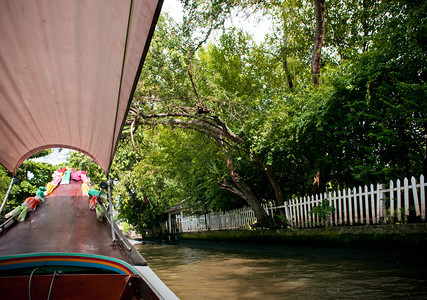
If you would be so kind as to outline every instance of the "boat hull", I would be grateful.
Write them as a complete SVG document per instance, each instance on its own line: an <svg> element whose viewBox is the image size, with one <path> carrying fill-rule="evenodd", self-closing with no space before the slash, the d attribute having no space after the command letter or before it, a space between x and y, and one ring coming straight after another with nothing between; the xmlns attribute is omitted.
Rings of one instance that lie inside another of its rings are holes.
<svg viewBox="0 0 427 300"><path fill-rule="evenodd" d="M72 181L69 185L59 185L45 200L36 211L30 213L26 220L9 227L0 237L0 299L29 299L31 285L31 299L46 299L50 289L52 299L176 299L176 297L150 269L146 262L121 233L117 235L118 241L111 242L111 228L118 230L116 225L112 226L105 217L103 223L97 220L95 211L89 209L88 197L82 195L81 184Z"/></svg>

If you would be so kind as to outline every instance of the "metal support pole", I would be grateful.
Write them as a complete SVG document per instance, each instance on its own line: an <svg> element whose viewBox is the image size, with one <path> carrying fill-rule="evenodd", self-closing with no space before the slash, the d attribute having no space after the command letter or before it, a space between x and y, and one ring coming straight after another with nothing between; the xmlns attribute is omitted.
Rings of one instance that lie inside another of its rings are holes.
<svg viewBox="0 0 427 300"><path fill-rule="evenodd" d="M0 208L0 215L6 203L6 201L10 192L15 179L15 177L13 177L10 184L5 196L5 197Z"/></svg>
<svg viewBox="0 0 427 300"><path fill-rule="evenodd" d="M109 175L107 180L108 190L109 207L110 219L111 226L112 240L112 245L114 244L116 240L114 227L113 212L112 204L111 189L110 190L111 181Z"/></svg>

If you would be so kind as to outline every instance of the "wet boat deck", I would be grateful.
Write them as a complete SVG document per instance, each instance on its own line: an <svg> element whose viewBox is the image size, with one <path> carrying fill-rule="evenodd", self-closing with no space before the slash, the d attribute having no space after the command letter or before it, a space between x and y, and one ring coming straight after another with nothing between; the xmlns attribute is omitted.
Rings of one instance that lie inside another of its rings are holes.
<svg viewBox="0 0 427 300"><path fill-rule="evenodd" d="M67 252L103 255L128 261L126 253L118 246L110 246L111 242L111 233L103 222L97 221L95 211L89 209L89 204L88 197L82 195L80 182L71 181L69 185L59 185L34 212L30 212L24 222L15 225L0 236L0 256L29 253L52 252Z"/></svg>

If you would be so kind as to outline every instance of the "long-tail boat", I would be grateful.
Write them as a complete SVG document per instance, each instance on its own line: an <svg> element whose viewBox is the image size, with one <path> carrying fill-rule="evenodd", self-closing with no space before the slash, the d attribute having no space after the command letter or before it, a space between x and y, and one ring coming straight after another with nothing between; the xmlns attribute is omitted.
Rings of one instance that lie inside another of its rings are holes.
<svg viewBox="0 0 427 300"><path fill-rule="evenodd" d="M89 208L88 197L82 194L81 183L74 181L57 187L36 210L30 213L25 221L16 223L14 217L0 226L0 299L175 299L176 297L148 266L146 262L117 228L112 216L109 172L129 108L161 9L163 0L0 0L0 162L14 177L23 161L41 150L52 148L67 148L80 151L94 159L107 174L107 189L110 212L103 207L106 217L100 223ZM1 207L3 209L7 199L7 193Z"/></svg>

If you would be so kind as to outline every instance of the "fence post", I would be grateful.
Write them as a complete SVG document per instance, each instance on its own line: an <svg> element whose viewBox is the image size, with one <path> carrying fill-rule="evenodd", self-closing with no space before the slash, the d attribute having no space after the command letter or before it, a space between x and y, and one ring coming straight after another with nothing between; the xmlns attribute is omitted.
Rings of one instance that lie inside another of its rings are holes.
<svg viewBox="0 0 427 300"><path fill-rule="evenodd" d="M365 210L366 224L370 224L371 221L369 211L369 195L368 186L366 185L364 186L365 200Z"/></svg>
<svg viewBox="0 0 427 300"><path fill-rule="evenodd" d="M312 195L311 197L311 201L312 207L317 206L319 206L320 205L319 196L317 193L316 196ZM315 216L313 216L313 220L314 226L318 226L316 225L320 223L320 221L321 221L319 216L317 215Z"/></svg>
<svg viewBox="0 0 427 300"><path fill-rule="evenodd" d="M389 187L390 191L389 195L390 199L390 215L392 222L393 222L395 211L394 213L395 208L394 203L394 183L391 179L390 181Z"/></svg>
<svg viewBox="0 0 427 300"><path fill-rule="evenodd" d="M301 226L302 228L306 227L305 224L306 224L305 221L305 197L301 197L301 211L300 209L301 217Z"/></svg>
<svg viewBox="0 0 427 300"><path fill-rule="evenodd" d="M291 202L292 201L292 212L293 212L292 216L293 220L292 220L294 228L295 227L297 227L297 211L295 205L295 201L293 200L290 200L290 204Z"/></svg>
<svg viewBox="0 0 427 300"><path fill-rule="evenodd" d="M409 216L409 191L408 180L406 177L404 180L404 197L405 215L408 216Z"/></svg>
<svg viewBox="0 0 427 300"><path fill-rule="evenodd" d="M284 204L285 216L288 222L288 225L291 226L292 226L292 221L290 209L289 205L289 201L285 201Z"/></svg>
<svg viewBox="0 0 427 300"><path fill-rule="evenodd" d="M307 223L306 221L307 217L306 213L307 213L306 207L305 207L307 202L305 196L301 198L301 226L302 228L306 227Z"/></svg>
<svg viewBox="0 0 427 300"><path fill-rule="evenodd" d="M363 195L362 188L360 185L358 189L359 191L359 207L360 211L359 209L360 215L360 223L362 224L364 223L363 210Z"/></svg>
<svg viewBox="0 0 427 300"><path fill-rule="evenodd" d="M358 215L357 198L357 191L355 187L353 189L353 199L354 215L354 222L357 224L359 221Z"/></svg>
<svg viewBox="0 0 427 300"><path fill-rule="evenodd" d="M301 220L300 227L302 227L303 229L304 225L304 203L305 201L303 197L301 197L300 200L301 200L300 203L300 210Z"/></svg>
<svg viewBox="0 0 427 300"><path fill-rule="evenodd" d="M347 214L348 216L347 205L347 198L346 200L347 196L345 188L343 191L342 203L343 203L344 220L344 222L347 226L348 221Z"/></svg>
<svg viewBox="0 0 427 300"><path fill-rule="evenodd" d="M422 220L425 221L426 217L426 213L425 196L425 186L424 177L422 174L420 177L420 190L421 210Z"/></svg>
<svg viewBox="0 0 427 300"><path fill-rule="evenodd" d="M332 207L332 200L330 196L330 192L328 197L328 194L325 192L324 191L323 198L323 199L327 199L330 207ZM332 227L333 223L333 220L332 211L329 216L329 220L328 222Z"/></svg>
<svg viewBox="0 0 427 300"><path fill-rule="evenodd" d="M342 212L343 208L342 210L341 196L341 192L339 189L337 199L338 203L338 207L339 219L339 223L341 226L343 222L342 217Z"/></svg>
<svg viewBox="0 0 427 300"><path fill-rule="evenodd" d="M294 208L295 227L298 227L299 225L299 211L298 202L298 198L297 198L293 200L293 206L294 204L293 210Z"/></svg>
<svg viewBox="0 0 427 300"><path fill-rule="evenodd" d="M417 186L415 177L412 176L411 179L413 195L413 198L415 206L416 216L420 216L421 215L419 203L417 190Z"/></svg>
<svg viewBox="0 0 427 300"><path fill-rule="evenodd" d="M351 190L352 189L348 188L348 208L349 224L352 225L353 225L353 217L352 200L351 202L352 198Z"/></svg>
<svg viewBox="0 0 427 300"><path fill-rule="evenodd" d="M386 211L383 199L383 185L381 184L377 184L377 188L378 196L377 201L378 207L377 205L378 219L378 223L381 223L381 221L385 223L387 222L386 219Z"/></svg>
<svg viewBox="0 0 427 300"><path fill-rule="evenodd" d="M401 195L401 182L399 178L397 181L396 194L397 192L397 211L398 221L401 221L402 219L402 212Z"/></svg>
<svg viewBox="0 0 427 300"><path fill-rule="evenodd" d="M370 190L371 198L371 209L372 219L372 223L375 224L377 223L377 217L375 207L375 199L374 188L373 184L370 185L371 191Z"/></svg>
<svg viewBox="0 0 427 300"><path fill-rule="evenodd" d="M334 190L333 195L333 199L335 211L334 216L335 225L338 225L338 209L337 202L336 193Z"/></svg>

